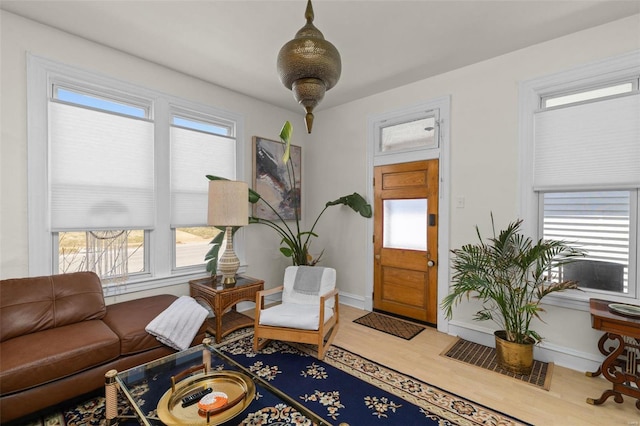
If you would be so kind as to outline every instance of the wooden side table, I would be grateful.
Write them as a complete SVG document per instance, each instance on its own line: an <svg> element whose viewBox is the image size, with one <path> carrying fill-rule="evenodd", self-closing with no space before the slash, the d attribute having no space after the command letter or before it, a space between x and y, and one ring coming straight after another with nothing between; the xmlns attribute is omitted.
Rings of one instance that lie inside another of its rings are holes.
<svg viewBox="0 0 640 426"><path fill-rule="evenodd" d="M242 301L248 301L255 302L256 293L264 289L264 281L250 277L237 275L234 287L224 287L219 277L215 282L211 277L189 281L190 287L190 296L197 300L201 300L211 307L216 317L207 319L208 324L207 331L214 336L217 344L222 338L232 332L241 328L254 326L254 322L252 318L236 311L236 304Z"/></svg>
<svg viewBox="0 0 640 426"><path fill-rule="evenodd" d="M607 306L613 302L597 299L590 299L590 310L592 321L592 328L605 332L598 342L598 347L601 353L606 356L601 366L594 372L587 372L586 376L595 377L601 374L614 385L611 389L605 390L599 399L587 398L587 403L597 405L604 403L609 397L613 396L616 403L623 403L623 395L627 395L637 399L635 406L640 410L640 319L627 317L611 312Z"/></svg>

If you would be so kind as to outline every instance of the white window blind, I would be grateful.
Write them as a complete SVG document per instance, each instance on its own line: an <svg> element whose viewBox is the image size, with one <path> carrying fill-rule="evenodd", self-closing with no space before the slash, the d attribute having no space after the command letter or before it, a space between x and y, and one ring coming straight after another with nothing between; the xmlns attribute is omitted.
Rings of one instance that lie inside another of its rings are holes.
<svg viewBox="0 0 640 426"><path fill-rule="evenodd" d="M208 180L205 175L213 175L236 180L236 142L235 138L216 135L172 126L171 131L171 227L207 226L208 198Z"/></svg>
<svg viewBox="0 0 640 426"><path fill-rule="evenodd" d="M595 191L591 192L543 193L543 200L544 217L543 226L543 238L547 239L564 240L587 251L587 256L582 264L577 263L575 267L599 264L610 270L619 264L621 291L627 294L629 266L632 257L630 235L632 229L631 196L631 191ZM575 279L573 276L566 279ZM607 281L612 281L608 276Z"/></svg>
<svg viewBox="0 0 640 426"><path fill-rule="evenodd" d="M577 245L587 250L590 259L628 264L629 260L630 204L630 191L605 191L597 192L544 193L544 238L564 240Z"/></svg>
<svg viewBox="0 0 640 426"><path fill-rule="evenodd" d="M589 188L608 189L633 188L640 187L640 93L610 99L537 112L534 117L534 190L575 189Z"/></svg>
<svg viewBox="0 0 640 426"><path fill-rule="evenodd" d="M50 193L51 231L62 231L110 229L151 229L154 224L154 160L153 123L144 120L127 117L51 101L49 105Z"/></svg>

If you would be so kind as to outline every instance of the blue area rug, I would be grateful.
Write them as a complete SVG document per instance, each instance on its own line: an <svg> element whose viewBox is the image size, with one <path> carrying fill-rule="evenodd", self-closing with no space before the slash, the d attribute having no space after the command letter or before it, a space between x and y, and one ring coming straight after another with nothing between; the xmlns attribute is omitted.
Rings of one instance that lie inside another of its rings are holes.
<svg viewBox="0 0 640 426"><path fill-rule="evenodd" d="M253 353L253 333L248 329L239 332L218 347L235 361L299 401L308 409L326 420L327 424L336 425L344 422L352 426L373 425L427 425L450 426L455 425L492 426L528 425L517 419L478 404L381 365L339 347L331 346L322 362L316 359L314 350L311 346L272 342L259 353ZM278 401L258 383L256 397L243 413L223 425L310 425L309 421L294 410ZM95 396L74 405L61 406L56 418L43 418L36 422L19 424L51 426L101 426L105 424L103 396ZM131 390L139 395L138 401L147 415L155 416L157 403L171 378L160 375L149 382L143 381ZM118 405L120 415L132 414L126 402L122 398ZM121 421L119 425L138 425L137 421ZM212 369L223 369L226 365L212 365Z"/></svg>
<svg viewBox="0 0 640 426"><path fill-rule="evenodd" d="M385 367L339 347L331 346L322 362L316 359L314 350L311 346L272 342L257 354L253 352L251 334L218 347L236 361L290 395L298 398L308 408L332 424L347 423L352 426L365 425L524 425L528 424L509 416L495 411L396 371Z"/></svg>

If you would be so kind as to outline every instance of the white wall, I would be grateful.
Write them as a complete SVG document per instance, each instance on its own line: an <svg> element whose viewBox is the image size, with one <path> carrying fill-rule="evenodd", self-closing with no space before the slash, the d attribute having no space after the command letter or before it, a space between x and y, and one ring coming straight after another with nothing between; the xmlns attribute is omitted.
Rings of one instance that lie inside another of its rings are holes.
<svg viewBox="0 0 640 426"><path fill-rule="evenodd" d="M27 151L26 52L69 65L92 71L186 99L241 114L245 117L244 158L245 181L252 182L252 136L257 135L277 140L280 129L285 120L298 121L299 117L294 113L210 84L118 51L85 40L4 11L0 11L1 27L1 93L0 218L0 278L28 276L27 215ZM251 225L251 232L246 232L247 257L249 264L246 274L264 279L267 286L276 286L281 280L282 272L287 263L277 250L279 240L273 232L258 225ZM185 295L189 290L186 284L162 291ZM305 132L297 132L296 144L304 146L308 139ZM143 295L143 294L120 296L120 300Z"/></svg>
<svg viewBox="0 0 640 426"><path fill-rule="evenodd" d="M449 245L453 249L476 239L474 227L477 223L486 235L490 230L490 211L494 214L498 228L519 216L518 149L518 83L524 81L640 48L640 15L631 17L518 51L317 113L312 142L306 148L306 153L317 161L306 170L307 190L315 196L307 205L314 211L334 195L356 191L365 193L370 182L365 182L366 168L367 121L368 117L451 94L451 135L450 182L441 183L441 190L448 190L452 204L459 197L465 197L465 208L450 207ZM356 216L333 212L325 217L319 228L320 245L332 248L327 258L338 270L342 289L354 295L354 300L365 297L366 284L363 280L368 254L366 250L366 221ZM558 362L580 370L601 358L595 344L601 333L591 330L589 313L549 306L545 324L535 327L547 339L543 347L549 348L540 357L553 357ZM473 305L464 303L457 308L447 330L454 334L465 334L476 339L491 341L492 324L472 321ZM440 268L447 263L445 259L440 259ZM423 54L429 55L427 46Z"/></svg>

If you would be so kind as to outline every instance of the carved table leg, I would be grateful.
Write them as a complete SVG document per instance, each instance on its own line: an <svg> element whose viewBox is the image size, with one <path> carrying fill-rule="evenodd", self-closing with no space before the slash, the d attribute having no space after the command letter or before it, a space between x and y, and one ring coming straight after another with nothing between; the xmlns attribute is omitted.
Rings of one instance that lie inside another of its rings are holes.
<svg viewBox="0 0 640 426"><path fill-rule="evenodd" d="M598 342L598 348L601 353L602 354L606 356L611 352L607 351L604 346L607 340L608 340L607 333L603 333L601 337ZM586 372L585 375L589 377L597 377L602 374L602 370L600 365L595 372Z"/></svg>
<svg viewBox="0 0 640 426"><path fill-rule="evenodd" d="M609 397L613 396L616 403L623 403L623 395L631 396L637 399L636 406L640 410L640 390L638 390L638 385L640 381L638 356L640 348L636 339L628 338L612 333L606 333L600 340L598 345L602 353L607 355L600 368L594 373L587 373L587 375L594 375L602 374L607 380L613 384L613 388L603 392L600 398L596 399L591 398L587 398L587 403L594 405L599 405L605 402ZM617 346L612 345L605 348L604 344L606 340L618 341Z"/></svg>

